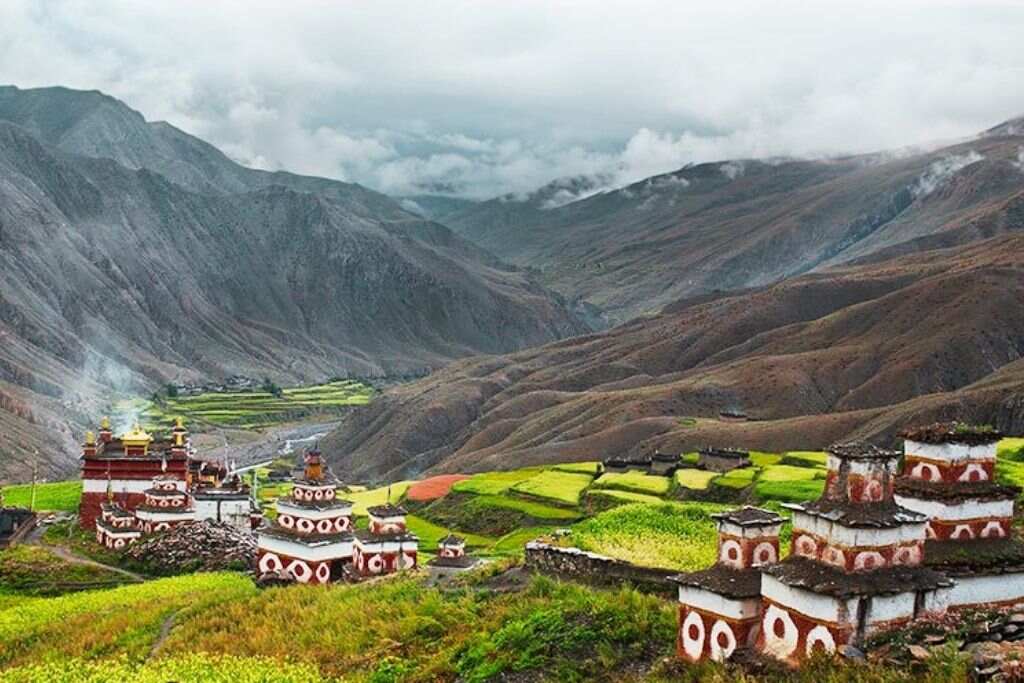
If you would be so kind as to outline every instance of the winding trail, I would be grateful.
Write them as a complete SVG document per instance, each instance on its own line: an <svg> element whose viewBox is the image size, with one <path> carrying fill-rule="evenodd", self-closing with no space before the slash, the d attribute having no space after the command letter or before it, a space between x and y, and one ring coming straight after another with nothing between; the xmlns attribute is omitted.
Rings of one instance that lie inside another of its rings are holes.
<svg viewBox="0 0 1024 683"><path fill-rule="evenodd" d="M125 577L134 582L140 583L148 580L144 576L118 567L106 564L74 554L68 548L40 543L39 546L55 555L61 559L71 563L95 567L115 573Z"/></svg>

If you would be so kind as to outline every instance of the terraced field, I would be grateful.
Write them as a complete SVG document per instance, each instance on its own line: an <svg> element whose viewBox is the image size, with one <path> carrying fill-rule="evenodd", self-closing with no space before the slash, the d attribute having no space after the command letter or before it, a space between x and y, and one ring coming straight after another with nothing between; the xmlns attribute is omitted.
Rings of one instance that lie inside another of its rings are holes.
<svg viewBox="0 0 1024 683"><path fill-rule="evenodd" d="M354 380L341 380L318 385L283 389L280 396L261 391L245 392L206 393L197 395L162 399L159 403L141 399L121 400L113 406L115 421L120 417L139 415L145 428L157 430L169 428L177 416L183 416L192 425L207 425L253 429L314 415L336 413L348 407L368 404L374 394L374 388Z"/></svg>

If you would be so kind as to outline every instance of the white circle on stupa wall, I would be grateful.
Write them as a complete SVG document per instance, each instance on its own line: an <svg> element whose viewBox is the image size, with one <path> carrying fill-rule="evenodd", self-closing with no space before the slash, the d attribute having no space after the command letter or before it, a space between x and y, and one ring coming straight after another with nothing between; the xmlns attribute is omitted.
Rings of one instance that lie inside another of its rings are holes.
<svg viewBox="0 0 1024 683"><path fill-rule="evenodd" d="M897 549L893 556L892 564L896 565L914 565L920 563L920 548L917 546L905 546Z"/></svg>
<svg viewBox="0 0 1024 683"><path fill-rule="evenodd" d="M796 554L808 558L816 558L818 548L816 541L808 535L802 535L797 539L796 546Z"/></svg>
<svg viewBox="0 0 1024 683"><path fill-rule="evenodd" d="M876 551L861 551L854 557L854 570L873 569L883 567L886 563L883 555Z"/></svg>
<svg viewBox="0 0 1024 683"><path fill-rule="evenodd" d="M317 531L324 533L328 533L332 531L333 527L331 520L327 519L317 522Z"/></svg>
<svg viewBox="0 0 1024 683"><path fill-rule="evenodd" d="M293 497L298 500L304 500L306 497L306 492L304 488L300 487L294 487L292 493Z"/></svg>
<svg viewBox="0 0 1024 683"><path fill-rule="evenodd" d="M969 524L960 524L955 527L954 530L950 536L951 539L957 540L966 538L969 539L973 539L975 535Z"/></svg>
<svg viewBox="0 0 1024 683"><path fill-rule="evenodd" d="M775 562L777 558L777 554L774 545L770 542L762 542L756 546L753 552L753 564L756 566Z"/></svg>
<svg viewBox="0 0 1024 683"><path fill-rule="evenodd" d="M1005 532L1000 522L996 521L989 521L985 526L980 533L981 538L991 538L993 537L1000 538L1005 536Z"/></svg>
<svg viewBox="0 0 1024 683"><path fill-rule="evenodd" d="M274 553L265 553L260 559L258 565L261 572L279 571L282 567L281 560Z"/></svg>
<svg viewBox="0 0 1024 683"><path fill-rule="evenodd" d="M168 507L168 501L165 499L161 499L159 505L161 507Z"/></svg>
<svg viewBox="0 0 1024 683"><path fill-rule="evenodd" d="M731 656L737 645L735 636L730 626L722 620L717 620L712 627L709 642L711 654L711 658L715 661L723 661Z"/></svg>
<svg viewBox="0 0 1024 683"><path fill-rule="evenodd" d="M316 577L320 582L325 583L329 582L330 576L330 568L327 562L323 562L318 565L315 573Z"/></svg>
<svg viewBox="0 0 1024 683"><path fill-rule="evenodd" d="M828 564L840 568L845 569L846 565L846 560L845 553L840 549L833 547L827 547L823 553L823 561Z"/></svg>
<svg viewBox="0 0 1024 683"><path fill-rule="evenodd" d="M336 495L336 491L333 489L327 489L324 493L324 499L329 500L334 499Z"/></svg>
<svg viewBox="0 0 1024 683"><path fill-rule="evenodd" d="M336 530L341 531L347 531L350 527L350 520L346 517L342 516L335 520L335 526Z"/></svg>
<svg viewBox="0 0 1024 683"><path fill-rule="evenodd" d="M313 495L316 501L317 500L322 500L324 496L323 491L319 490L315 490Z"/></svg>
<svg viewBox="0 0 1024 683"><path fill-rule="evenodd" d="M116 539L114 542L114 547L119 549L123 547L125 543L124 539Z"/></svg>
<svg viewBox="0 0 1024 683"><path fill-rule="evenodd" d="M681 627L681 639L684 652L692 659L696 660L700 659L703 651L706 633L704 623L700 613L690 610Z"/></svg>
<svg viewBox="0 0 1024 683"><path fill-rule="evenodd" d="M312 521L304 518L299 518L296 522L295 526L299 531L307 533L314 531L314 525Z"/></svg>
<svg viewBox="0 0 1024 683"><path fill-rule="evenodd" d="M788 613L775 605L770 605L766 611L762 623L762 633L765 651L781 659L789 658L797 649L799 637L799 630Z"/></svg>
<svg viewBox="0 0 1024 683"><path fill-rule="evenodd" d="M828 653L833 653L837 647L834 638L829 630L824 625L816 625L807 635L805 646L805 651L807 655L812 655L816 647L820 646Z"/></svg>
<svg viewBox="0 0 1024 683"><path fill-rule="evenodd" d="M742 549L739 543L734 540L731 539L722 541L720 551L720 561L728 565L733 566L738 568L742 566Z"/></svg>
<svg viewBox="0 0 1024 683"><path fill-rule="evenodd" d="M938 481L942 478L940 469L935 465L931 463L918 463L911 469L911 477L927 481Z"/></svg>
<svg viewBox="0 0 1024 683"><path fill-rule="evenodd" d="M959 478L959 481L963 482L980 481L984 481L988 480L988 475L983 466L978 463L969 463Z"/></svg>
<svg viewBox="0 0 1024 683"><path fill-rule="evenodd" d="M376 554L369 557L367 564L368 569L373 573L380 573L384 568L384 562L381 556Z"/></svg>
<svg viewBox="0 0 1024 683"><path fill-rule="evenodd" d="M278 515L278 523L284 528L289 529L294 526L294 520L292 516L286 514Z"/></svg>
<svg viewBox="0 0 1024 683"><path fill-rule="evenodd" d="M294 560L289 564L288 569L299 583L307 583L311 577L313 573L305 562L300 560Z"/></svg>

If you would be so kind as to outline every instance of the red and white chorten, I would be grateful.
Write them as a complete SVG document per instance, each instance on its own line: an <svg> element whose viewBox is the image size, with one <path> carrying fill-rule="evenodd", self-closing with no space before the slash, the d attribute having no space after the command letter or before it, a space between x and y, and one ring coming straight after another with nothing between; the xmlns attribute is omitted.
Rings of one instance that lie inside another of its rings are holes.
<svg viewBox="0 0 1024 683"><path fill-rule="evenodd" d="M764 567L761 584L763 608L758 650L792 664L820 649L831 653L843 644L861 645L865 637L879 630L904 624L923 615L945 613L953 582L944 575L922 565L927 517L897 505L892 494L899 454L867 444L838 444L829 449L826 488L821 498L815 502L785 505L793 512L791 550L786 560Z"/></svg>
<svg viewBox="0 0 1024 683"><path fill-rule="evenodd" d="M258 529L258 548L257 565L260 572L288 572L300 583L327 583L341 571L341 565L353 557L352 503L337 496L338 481L325 476L320 451L315 447L306 453L304 478L296 481L289 497L277 500L277 519Z"/></svg>
<svg viewBox="0 0 1024 683"><path fill-rule="evenodd" d="M134 515L113 502L103 502L101 506L101 516L94 521L97 544L98 543L109 549L120 550L138 540L142 534Z"/></svg>
<svg viewBox="0 0 1024 683"><path fill-rule="evenodd" d="M87 433L81 458L81 473L83 489L79 510L79 523L84 528L94 528L96 520L101 516L103 504L108 502L108 491L112 492L121 508L130 512L147 501L147 490L151 488L155 477L161 477L171 482L178 491L186 492L189 461L187 432L179 419L168 441L155 441L152 436L137 425L118 438L113 435L108 417L102 419L98 440L91 431Z"/></svg>
<svg viewBox="0 0 1024 683"><path fill-rule="evenodd" d="M897 503L928 516L928 540L925 545L925 563L957 579L950 597L950 607L986 604L1010 604L1024 601L1024 545L1011 535L1015 501L1020 493L1020 488L994 483L997 443L1001 435L991 429L973 427L959 423L938 423L903 432L905 454L903 474L896 486Z"/></svg>
<svg viewBox="0 0 1024 683"><path fill-rule="evenodd" d="M390 503L384 505L371 507L367 510L369 518L367 531L357 531L352 555L354 569L361 577L387 574L406 569L413 569L417 567L418 557L418 538L407 530L405 509Z"/></svg>
<svg viewBox="0 0 1024 683"><path fill-rule="evenodd" d="M779 557L779 532L785 519L772 512L752 507L712 515L718 527L718 558L716 564L705 570L683 574L670 578L678 585L679 613L677 647L679 656L692 662L707 658L718 661L729 658L737 648L751 648L756 640L762 611L760 566L777 561Z"/></svg>

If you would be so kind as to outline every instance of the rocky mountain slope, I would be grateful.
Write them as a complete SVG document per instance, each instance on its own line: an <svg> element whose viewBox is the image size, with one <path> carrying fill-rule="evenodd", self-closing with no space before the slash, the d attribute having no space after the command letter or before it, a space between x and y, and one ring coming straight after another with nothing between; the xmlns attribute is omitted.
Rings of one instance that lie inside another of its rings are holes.
<svg viewBox="0 0 1024 683"><path fill-rule="evenodd" d="M286 174L270 174L239 167L208 145L164 124L151 124L119 102L100 94L54 89L27 91L0 88L0 338L0 434L0 480L15 473L7 464L26 460L36 447L53 467L72 451L54 447L72 443L66 421L117 389L142 391L160 381L240 374L289 382L321 380L333 375L375 376L421 372L467 354L507 352L585 331L559 298L444 227L408 213L390 199L359 186Z"/></svg>
<svg viewBox="0 0 1024 683"><path fill-rule="evenodd" d="M508 195L444 215L443 221L461 234L512 263L541 270L544 282L570 299L597 305L612 323L655 312L678 298L759 286L842 263L964 243L1024 228L1024 127L1018 120L1006 122L969 141L928 151L904 151L816 161L731 161L691 166L614 191L599 192L579 179L554 183L526 197Z"/></svg>
<svg viewBox="0 0 1024 683"><path fill-rule="evenodd" d="M465 472L665 450L679 452L708 444L773 449L816 448L847 437L886 441L905 424L951 417L993 424L1017 434L1024 428L1024 235L995 238L953 249L934 250L869 264L831 268L765 287L676 301L660 315L636 320L603 333L583 336L509 355L462 360L424 379L398 388L347 420L324 444L336 470L359 478L450 471ZM743 410L757 421L734 423L717 419L720 411Z"/></svg>

